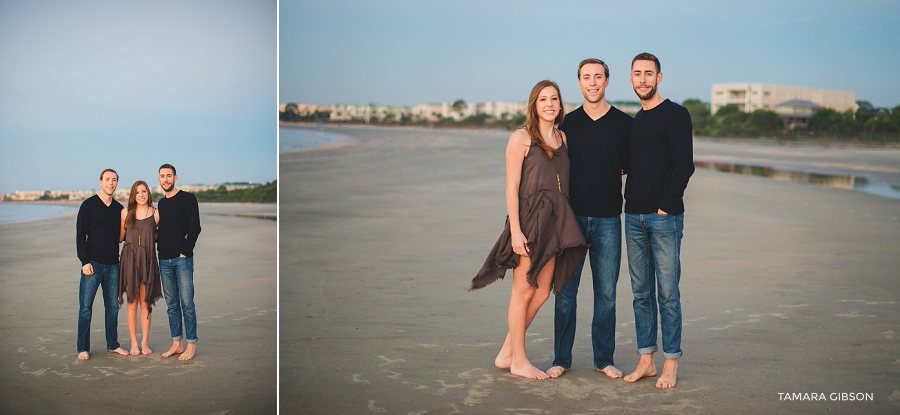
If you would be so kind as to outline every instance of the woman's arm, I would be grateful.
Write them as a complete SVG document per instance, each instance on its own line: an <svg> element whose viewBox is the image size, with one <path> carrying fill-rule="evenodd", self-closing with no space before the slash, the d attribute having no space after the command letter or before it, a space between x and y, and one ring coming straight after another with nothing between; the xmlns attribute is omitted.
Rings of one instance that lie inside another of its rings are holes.
<svg viewBox="0 0 900 415"><path fill-rule="evenodd" d="M126 209L122 209L121 211L120 230L119 242L121 243L124 239L125 233L125 223L127 215L127 211Z"/></svg>
<svg viewBox="0 0 900 415"><path fill-rule="evenodd" d="M521 255L528 256L530 250L527 246L527 240L521 229L519 219L519 190L523 161L530 147L530 139L527 133L524 129L519 129L511 134L505 154L506 176L506 185L505 196L510 226L512 248L515 253Z"/></svg>

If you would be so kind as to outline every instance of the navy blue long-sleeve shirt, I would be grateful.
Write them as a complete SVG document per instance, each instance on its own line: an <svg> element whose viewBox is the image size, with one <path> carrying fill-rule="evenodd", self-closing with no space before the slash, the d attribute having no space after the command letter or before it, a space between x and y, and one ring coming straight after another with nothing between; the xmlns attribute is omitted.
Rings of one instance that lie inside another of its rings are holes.
<svg viewBox="0 0 900 415"><path fill-rule="evenodd" d="M178 258L182 253L185 257L193 257L193 251L199 234L201 230L198 203L194 194L179 190L174 196L161 198L158 203L159 219L157 234L157 247L159 260Z"/></svg>
<svg viewBox="0 0 900 415"><path fill-rule="evenodd" d="M119 241L121 214L123 207L118 201L112 199L108 207L97 194L83 201L79 209L76 221L77 236L76 241L77 256L83 265L93 262L108 265L119 264Z"/></svg>
<svg viewBox="0 0 900 415"><path fill-rule="evenodd" d="M634 117L631 134L631 158L625 193L625 212L632 214L656 213L659 208L670 215L678 215L684 212L683 195L690 177L694 171L692 148L692 126L689 112L683 107L667 99L650 110L640 110Z"/></svg>
<svg viewBox="0 0 900 415"><path fill-rule="evenodd" d="M633 118L613 106L603 116L595 120L591 119L581 106L566 115L560 129L566 133L570 163L570 203L576 215L603 218L618 217L622 212L622 182L620 170L628 171L629 144Z"/></svg>

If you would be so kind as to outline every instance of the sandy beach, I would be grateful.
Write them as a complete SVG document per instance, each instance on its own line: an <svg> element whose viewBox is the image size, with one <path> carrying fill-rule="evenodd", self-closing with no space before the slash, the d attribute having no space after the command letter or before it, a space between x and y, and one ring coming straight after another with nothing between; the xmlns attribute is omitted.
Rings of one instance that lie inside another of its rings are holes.
<svg viewBox="0 0 900 415"><path fill-rule="evenodd" d="M582 282L573 370L558 379L539 381L518 378L491 365L504 337L511 276L476 293L465 290L504 226L503 153L508 131L325 127L325 131L351 135L358 144L339 148L281 154L280 176L281 413L328 414L365 413L404 414L580 414L632 412L677 413L893 413L900 411L900 260L900 201L839 189L698 169L687 188L681 287L684 317L683 350L677 388L657 391L654 378L632 384L607 378L593 370L590 341L591 293L589 279ZM624 253L618 289L616 365L627 373L637 364L630 286ZM552 297L538 314L526 337L529 358L545 370L553 359ZM801 155L751 143L733 145L696 141L695 154L725 158L787 157L795 162L809 161ZM888 152L885 160L851 149L831 149L829 162L887 170L900 167L898 151Z"/></svg>
<svg viewBox="0 0 900 415"><path fill-rule="evenodd" d="M0 328L0 371L0 414L138 414L155 413L240 414L275 413L277 361L276 340L276 221L223 215L275 215L276 205L230 204L200 204L202 230L195 251L195 301L198 318L198 355L187 363L159 356L171 345L164 299L153 308L150 346L154 353L149 356L121 356L105 352L102 299L98 290L93 311L90 361L76 359L75 334L78 304L79 262L75 253L75 215L0 225L0 314L3 322ZM119 313L118 338L123 348L129 347L124 304Z"/></svg>

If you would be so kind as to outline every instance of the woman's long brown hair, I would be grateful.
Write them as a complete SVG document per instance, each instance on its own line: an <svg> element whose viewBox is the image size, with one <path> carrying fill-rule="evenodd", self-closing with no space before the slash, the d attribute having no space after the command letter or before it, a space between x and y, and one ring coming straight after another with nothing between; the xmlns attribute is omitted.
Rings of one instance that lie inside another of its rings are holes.
<svg viewBox="0 0 900 415"><path fill-rule="evenodd" d="M148 206L152 206L153 202L152 194L149 187L146 182L139 180L132 185L127 206L127 213L125 223L125 228L134 228L136 221L136 205L137 207L136 196L138 186L143 185L147 190L148 195L147 204Z"/></svg>
<svg viewBox="0 0 900 415"><path fill-rule="evenodd" d="M548 80L542 80L535 85L532 89L529 96L526 112L526 119L523 126L529 134L532 143L539 145L544 151L549 160L552 158L552 153L554 149L544 141L539 128L539 118L537 107L537 101L540 91L546 87L551 86L556 89L560 107L559 112L554 120L554 124L559 126L563 121L565 112L559 87L555 82Z"/></svg>

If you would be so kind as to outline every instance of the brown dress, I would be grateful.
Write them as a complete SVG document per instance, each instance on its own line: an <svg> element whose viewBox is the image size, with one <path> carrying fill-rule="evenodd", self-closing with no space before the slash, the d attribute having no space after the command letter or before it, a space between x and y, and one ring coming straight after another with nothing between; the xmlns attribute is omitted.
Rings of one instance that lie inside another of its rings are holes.
<svg viewBox="0 0 900 415"><path fill-rule="evenodd" d="M553 151L553 158L549 160L541 147L533 143L523 161L519 190L519 218L522 231L526 238L532 261L527 272L528 281L532 287L537 287L536 277L539 272L553 256L557 256L552 284L553 292L558 295L572 275L578 262L586 253L588 248L568 199L569 181L569 159L564 145ZM518 266L520 256L512 250L510 222L507 216L505 227L482 267L473 280L470 290L482 288L505 276L506 270Z"/></svg>
<svg viewBox="0 0 900 415"><path fill-rule="evenodd" d="M158 299L162 297L159 269L156 254L155 244L156 234L156 224L152 214L146 218L135 221L135 228L126 228L124 243L120 257L119 270L118 303L123 304L123 293L126 294L128 303L136 301L139 294L139 283L143 283L145 287L145 296L144 300L148 305L148 312L152 311L152 307Z"/></svg>

